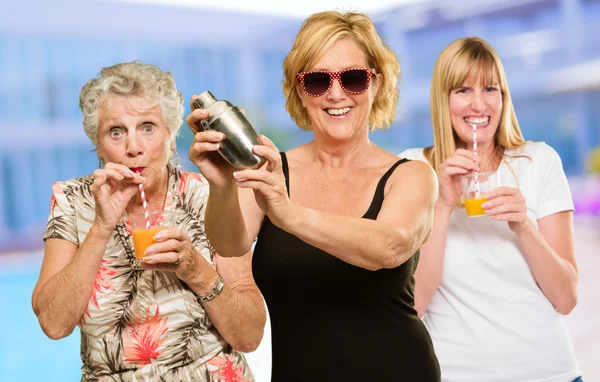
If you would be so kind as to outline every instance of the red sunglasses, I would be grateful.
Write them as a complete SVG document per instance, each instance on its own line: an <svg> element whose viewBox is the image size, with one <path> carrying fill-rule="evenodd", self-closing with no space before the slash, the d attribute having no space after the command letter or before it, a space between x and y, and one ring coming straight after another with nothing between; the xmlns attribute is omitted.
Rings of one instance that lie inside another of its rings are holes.
<svg viewBox="0 0 600 382"><path fill-rule="evenodd" d="M326 94L331 87L334 79L338 80L343 90L348 93L353 94L360 94L367 90L370 84L371 75L376 74L376 70L372 68L353 68L335 72L321 71L301 72L296 75L300 81L306 94L316 97Z"/></svg>

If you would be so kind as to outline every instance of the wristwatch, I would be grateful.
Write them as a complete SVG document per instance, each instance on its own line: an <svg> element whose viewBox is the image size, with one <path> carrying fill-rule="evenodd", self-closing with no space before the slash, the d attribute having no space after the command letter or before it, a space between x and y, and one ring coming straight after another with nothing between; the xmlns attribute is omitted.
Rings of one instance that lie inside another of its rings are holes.
<svg viewBox="0 0 600 382"><path fill-rule="evenodd" d="M215 285L211 293L206 296L198 296L201 303L210 301L219 295L223 291L225 284L223 277L219 275L219 276Z"/></svg>

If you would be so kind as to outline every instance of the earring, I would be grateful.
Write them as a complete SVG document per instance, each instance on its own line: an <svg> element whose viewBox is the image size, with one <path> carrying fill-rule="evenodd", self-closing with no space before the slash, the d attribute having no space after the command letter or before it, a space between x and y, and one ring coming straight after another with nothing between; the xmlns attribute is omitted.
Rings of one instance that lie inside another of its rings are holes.
<svg viewBox="0 0 600 382"><path fill-rule="evenodd" d="M98 165L99 169L103 169L104 167L104 162L103 160L99 158L98 161Z"/></svg>
<svg viewBox="0 0 600 382"><path fill-rule="evenodd" d="M179 155L177 150L174 150L170 160L172 166L178 170L181 171L181 167Z"/></svg>

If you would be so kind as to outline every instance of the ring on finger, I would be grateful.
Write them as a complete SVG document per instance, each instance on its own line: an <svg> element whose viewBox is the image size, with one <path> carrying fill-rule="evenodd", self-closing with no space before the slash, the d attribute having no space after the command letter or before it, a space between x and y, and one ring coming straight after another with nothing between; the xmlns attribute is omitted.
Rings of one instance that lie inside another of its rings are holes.
<svg viewBox="0 0 600 382"><path fill-rule="evenodd" d="M182 261L183 259L183 255L180 253L179 253L176 261L171 264L175 265L179 265Z"/></svg>

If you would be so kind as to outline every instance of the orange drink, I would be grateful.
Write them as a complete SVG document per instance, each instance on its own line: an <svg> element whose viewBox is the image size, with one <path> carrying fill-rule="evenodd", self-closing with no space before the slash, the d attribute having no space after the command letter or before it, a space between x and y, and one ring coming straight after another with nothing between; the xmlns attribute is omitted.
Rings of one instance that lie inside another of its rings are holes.
<svg viewBox="0 0 600 382"><path fill-rule="evenodd" d="M461 177L462 187L463 185L462 199L464 203L466 211L466 215L470 217L487 216L483 207L482 209L482 204L487 201L486 194L498 187L498 176L497 172L484 172L476 174L472 173L468 174Z"/></svg>
<svg viewBox="0 0 600 382"><path fill-rule="evenodd" d="M132 235L135 254L136 259L139 261L143 259L145 250L152 244L156 243L153 238L155 234L166 227L155 227L148 229L145 228L141 229L132 229Z"/></svg>
<svg viewBox="0 0 600 382"><path fill-rule="evenodd" d="M130 223L132 239L136 262L134 269L143 270L140 263L145 256L144 252L145 252L147 248L156 242L153 238L158 232L173 225L172 219L172 212L168 211L149 211L147 215L143 212L133 213L128 213L128 219Z"/></svg>
<svg viewBox="0 0 600 382"><path fill-rule="evenodd" d="M464 201L467 216L480 216L485 215L485 210L480 206L487 200L484 198L481 198L477 199L468 199Z"/></svg>

